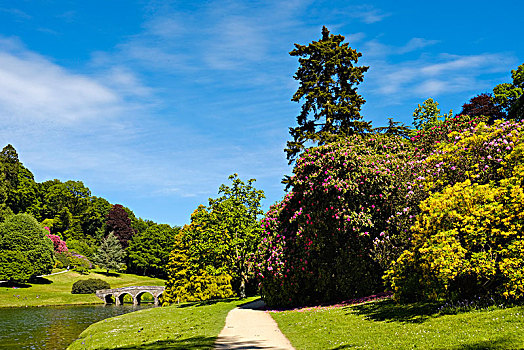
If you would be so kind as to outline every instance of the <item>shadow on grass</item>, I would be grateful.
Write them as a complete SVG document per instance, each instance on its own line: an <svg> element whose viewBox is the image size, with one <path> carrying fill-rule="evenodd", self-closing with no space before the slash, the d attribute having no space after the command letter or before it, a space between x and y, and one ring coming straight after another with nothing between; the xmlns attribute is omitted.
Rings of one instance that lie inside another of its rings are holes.
<svg viewBox="0 0 524 350"><path fill-rule="evenodd" d="M50 280L49 279L41 277L35 277L30 280L30 283L35 284L51 284L54 282Z"/></svg>
<svg viewBox="0 0 524 350"><path fill-rule="evenodd" d="M175 306L178 308L182 308L193 307L193 306L198 307L212 305L219 303L228 303L233 301L240 300L240 298L229 298L225 299L215 299L203 301L193 302L186 302Z"/></svg>
<svg viewBox="0 0 524 350"><path fill-rule="evenodd" d="M510 347L515 345L508 339L503 338L499 338L495 340L481 341L471 344L465 344L455 347L449 348L447 349L454 350L471 350L492 349L524 349L524 347L520 347L516 348Z"/></svg>
<svg viewBox="0 0 524 350"><path fill-rule="evenodd" d="M29 284L13 281L7 281L1 284L0 283L0 287L5 288L17 288L15 289L22 288L29 288L32 286Z"/></svg>
<svg viewBox="0 0 524 350"><path fill-rule="evenodd" d="M391 299L347 307L345 309L353 314L364 316L368 319L375 321L398 322L417 323L421 323L433 316L438 314L438 310L439 304L435 303L425 303L397 304Z"/></svg>
<svg viewBox="0 0 524 350"><path fill-rule="evenodd" d="M193 337L180 340L167 340L157 341L149 343L145 342L139 345L127 347L105 348L100 348L100 350L110 350L108 349L118 350L149 349L149 350L158 349L186 349L190 350L211 349L217 337Z"/></svg>
<svg viewBox="0 0 524 350"><path fill-rule="evenodd" d="M116 272L112 272L96 271L92 271L92 273L103 275L109 277L120 277L120 274Z"/></svg>

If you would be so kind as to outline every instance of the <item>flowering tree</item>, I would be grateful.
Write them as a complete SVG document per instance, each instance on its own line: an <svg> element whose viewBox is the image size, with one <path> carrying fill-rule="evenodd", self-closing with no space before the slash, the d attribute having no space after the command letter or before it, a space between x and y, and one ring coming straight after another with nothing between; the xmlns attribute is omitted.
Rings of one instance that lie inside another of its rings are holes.
<svg viewBox="0 0 524 350"><path fill-rule="evenodd" d="M411 159L413 153L409 141L397 136L375 135L366 137L354 135L342 141L306 150L297 162L291 182L292 190L283 200L270 208L263 222L264 236L256 257L262 296L272 305L290 305L315 303L359 296L373 292L380 288L382 271L372 252L374 238L381 237L387 229L386 219L396 210L400 184L403 180L396 175L405 162Z"/></svg>

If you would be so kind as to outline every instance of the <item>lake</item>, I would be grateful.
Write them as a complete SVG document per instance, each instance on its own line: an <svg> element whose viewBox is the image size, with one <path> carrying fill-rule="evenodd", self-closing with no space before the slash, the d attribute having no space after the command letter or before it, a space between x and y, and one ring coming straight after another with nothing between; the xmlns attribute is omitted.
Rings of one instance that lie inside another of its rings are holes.
<svg viewBox="0 0 524 350"><path fill-rule="evenodd" d="M154 307L150 304L136 306L123 304L119 306L111 305L92 305L58 306L15 308L0 308L0 349L46 349L53 350L64 349L77 338L79 334L91 324L107 318L116 316L146 308Z"/></svg>

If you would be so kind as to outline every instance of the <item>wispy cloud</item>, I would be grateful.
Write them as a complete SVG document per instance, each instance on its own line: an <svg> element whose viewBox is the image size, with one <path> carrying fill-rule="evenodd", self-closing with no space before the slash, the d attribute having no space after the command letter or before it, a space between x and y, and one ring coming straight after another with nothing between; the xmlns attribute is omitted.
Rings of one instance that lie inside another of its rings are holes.
<svg viewBox="0 0 524 350"><path fill-rule="evenodd" d="M370 24L382 21L383 19L388 17L392 14L386 13L379 9L371 5L359 5L357 6L353 6L349 7L348 12L348 16L354 18L358 19L367 24Z"/></svg>
<svg viewBox="0 0 524 350"><path fill-rule="evenodd" d="M372 87L372 92L383 95L394 95L397 101L412 97L418 97L422 98L442 94L451 94L459 92L476 91L489 86L490 81L485 79L486 74L505 72L514 59L503 54L486 53L477 55L457 55L443 54L432 56L422 55L417 59L399 63L393 63L385 60L374 62L369 73Z"/></svg>

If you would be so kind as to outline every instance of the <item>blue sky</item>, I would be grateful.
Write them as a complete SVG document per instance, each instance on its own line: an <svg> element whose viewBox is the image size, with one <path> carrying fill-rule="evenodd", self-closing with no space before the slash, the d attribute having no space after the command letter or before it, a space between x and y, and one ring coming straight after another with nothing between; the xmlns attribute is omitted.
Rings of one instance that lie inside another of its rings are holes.
<svg viewBox="0 0 524 350"><path fill-rule="evenodd" d="M140 217L174 225L188 223L191 212L210 197L215 197L220 184L227 183L228 174L237 173L242 179L257 178L256 187L266 192L265 209L283 196L282 176L291 173L283 151L288 137L288 128L294 126L300 105L289 100L298 86L293 77L298 61L287 54L295 43L306 44L321 37L321 29L324 24L334 33L344 35L350 46L363 53L360 63L371 66L358 90L367 101L361 113L376 126L384 125L389 116L411 125L413 110L428 97L436 98L443 112L459 112L463 103L479 93L491 91L496 84L510 81L510 70L524 62L522 15L524 4L521 0L477 1L213 1L0 1L0 147L10 142L17 150L21 160L34 174L37 182L53 178L82 180L95 195L129 207Z"/></svg>

